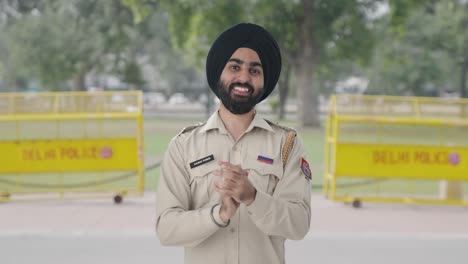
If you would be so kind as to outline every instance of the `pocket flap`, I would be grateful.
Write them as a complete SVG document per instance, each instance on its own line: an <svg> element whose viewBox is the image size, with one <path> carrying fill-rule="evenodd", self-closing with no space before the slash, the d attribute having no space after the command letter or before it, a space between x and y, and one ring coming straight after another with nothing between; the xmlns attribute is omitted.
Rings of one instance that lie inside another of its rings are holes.
<svg viewBox="0 0 468 264"><path fill-rule="evenodd" d="M243 165L243 169L255 170L259 175L273 175L277 177L279 179L281 179L283 175L283 171L282 164L275 160L273 164L269 164L259 161L255 158L251 157L244 160Z"/></svg>
<svg viewBox="0 0 468 264"><path fill-rule="evenodd" d="M219 167L216 161L214 160L204 164L200 165L192 169L189 166L188 170L190 175L191 181L196 178L199 177L203 177L207 175L215 170L219 168Z"/></svg>

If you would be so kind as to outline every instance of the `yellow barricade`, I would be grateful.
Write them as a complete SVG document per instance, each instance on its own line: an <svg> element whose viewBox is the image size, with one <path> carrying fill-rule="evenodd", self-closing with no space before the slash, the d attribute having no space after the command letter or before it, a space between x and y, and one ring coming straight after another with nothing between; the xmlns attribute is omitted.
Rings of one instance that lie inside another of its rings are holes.
<svg viewBox="0 0 468 264"><path fill-rule="evenodd" d="M356 207L360 207L362 201L377 202L388 202L418 204L435 204L468 205L468 201L464 199L468 191L468 100L462 99L374 96L338 95L331 97L331 101L326 130L324 193L329 199L351 203Z"/></svg>
<svg viewBox="0 0 468 264"><path fill-rule="evenodd" d="M113 195L115 202L120 203L125 194L142 194L144 190L144 177L142 93L138 91L120 91L118 92L71 92L49 93L16 93L0 94L0 201L29 199L72 198L87 198Z"/></svg>

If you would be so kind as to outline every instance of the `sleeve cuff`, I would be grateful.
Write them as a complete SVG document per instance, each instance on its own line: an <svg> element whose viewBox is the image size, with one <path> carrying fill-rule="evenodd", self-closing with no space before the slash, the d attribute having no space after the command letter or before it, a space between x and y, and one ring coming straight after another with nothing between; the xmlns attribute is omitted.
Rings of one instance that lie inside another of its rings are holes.
<svg viewBox="0 0 468 264"><path fill-rule="evenodd" d="M268 207L269 202L272 198L272 197L265 193L258 190L257 191L256 196L254 201L250 205L246 207L249 215L252 219L252 220L256 221L261 219L267 214L269 206Z"/></svg>
<svg viewBox="0 0 468 264"><path fill-rule="evenodd" d="M217 205L216 205L213 211L213 216L216 222L220 224L221 225L227 225L227 222L222 221L221 217L220 216L220 211L221 205L219 204Z"/></svg>

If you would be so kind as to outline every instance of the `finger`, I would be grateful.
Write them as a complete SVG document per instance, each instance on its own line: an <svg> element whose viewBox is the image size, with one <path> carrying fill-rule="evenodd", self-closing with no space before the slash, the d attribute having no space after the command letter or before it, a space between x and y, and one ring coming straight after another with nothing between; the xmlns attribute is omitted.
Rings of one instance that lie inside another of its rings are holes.
<svg viewBox="0 0 468 264"><path fill-rule="evenodd" d="M215 180L213 183L214 188L218 190L232 190L233 186L234 185L228 185L224 183L227 181L224 182L220 180Z"/></svg>
<svg viewBox="0 0 468 264"><path fill-rule="evenodd" d="M228 206L232 206L236 208L238 208L240 204L236 200L229 196L223 196L222 201L223 204Z"/></svg>
<svg viewBox="0 0 468 264"><path fill-rule="evenodd" d="M224 169L233 171L234 172L242 175L243 173L243 171L240 165L234 165L228 162L222 161L221 160L218 164Z"/></svg>
<svg viewBox="0 0 468 264"><path fill-rule="evenodd" d="M213 183L213 184L216 190L217 189L221 189L223 188L222 184L223 183L218 180L215 180Z"/></svg>
<svg viewBox="0 0 468 264"><path fill-rule="evenodd" d="M226 198L231 198L234 194L235 193L231 190L225 189L216 188L218 189L214 189L223 196L228 197Z"/></svg>
<svg viewBox="0 0 468 264"><path fill-rule="evenodd" d="M227 180L229 181L224 181L224 182L221 187L224 189L235 190L235 189L239 189L239 185L236 183L232 181L231 181Z"/></svg>
<svg viewBox="0 0 468 264"><path fill-rule="evenodd" d="M240 203L241 201L237 194L238 193L233 191L232 192L231 191L229 195L236 203Z"/></svg>
<svg viewBox="0 0 468 264"><path fill-rule="evenodd" d="M213 183L213 185L216 191L222 193L226 192L227 191L234 191L237 185L231 182L228 182L228 184L220 182L219 180L215 180Z"/></svg>
<svg viewBox="0 0 468 264"><path fill-rule="evenodd" d="M230 203L232 203L236 201L232 199L231 196L224 194L223 196L222 194L222 198L223 202Z"/></svg>
<svg viewBox="0 0 468 264"><path fill-rule="evenodd" d="M235 199L231 198L230 199L235 206L235 207L239 207L240 206L240 202L237 202Z"/></svg>
<svg viewBox="0 0 468 264"><path fill-rule="evenodd" d="M228 191L229 192L228 190L215 186L215 191L219 193L224 196L225 194L226 196Z"/></svg>
<svg viewBox="0 0 468 264"><path fill-rule="evenodd" d="M244 170L239 167L239 169L234 169L234 170L229 167L225 168L223 168L223 173L230 173L228 172L235 174L239 176L248 176L248 170Z"/></svg>
<svg viewBox="0 0 468 264"><path fill-rule="evenodd" d="M224 171L222 175L223 178L225 182L227 181L238 182L240 180L242 176L238 174L231 171Z"/></svg>
<svg viewBox="0 0 468 264"><path fill-rule="evenodd" d="M225 187L227 183L234 183L236 182L229 177L220 177L222 178L215 179L213 182L215 185L216 183L219 188L223 188Z"/></svg>
<svg viewBox="0 0 468 264"><path fill-rule="evenodd" d="M214 169L213 174L216 176L220 176L224 178L222 179L229 179L236 182L237 181L240 179L241 175L229 169L217 170L219 169L215 170ZM245 171L245 176L247 176L247 171Z"/></svg>

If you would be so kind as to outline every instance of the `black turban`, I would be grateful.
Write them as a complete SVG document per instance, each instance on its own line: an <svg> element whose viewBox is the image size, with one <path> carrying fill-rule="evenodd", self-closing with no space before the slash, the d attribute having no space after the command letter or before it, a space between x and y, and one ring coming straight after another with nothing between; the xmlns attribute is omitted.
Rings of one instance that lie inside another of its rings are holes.
<svg viewBox="0 0 468 264"><path fill-rule="evenodd" d="M215 41L211 47L208 54L206 64L206 72L208 83L213 92L219 97L217 87L222 71L234 52L239 48L249 48L257 52L263 66L264 82L264 93L260 101L264 100L272 92L276 85L280 75L281 69L281 56L279 47L277 43L270 33L266 31L263 27L254 24L246 23L242 23L234 26L223 32Z"/></svg>

